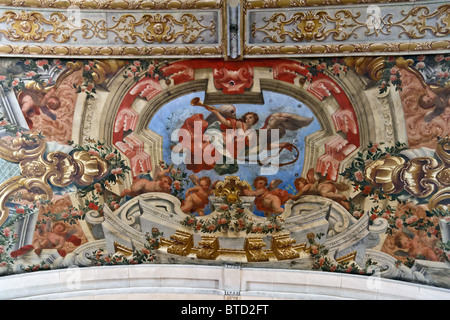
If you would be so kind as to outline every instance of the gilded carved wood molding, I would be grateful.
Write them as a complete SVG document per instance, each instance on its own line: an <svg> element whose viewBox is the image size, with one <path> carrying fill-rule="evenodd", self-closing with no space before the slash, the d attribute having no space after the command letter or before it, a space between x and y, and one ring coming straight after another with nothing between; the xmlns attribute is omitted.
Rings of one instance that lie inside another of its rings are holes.
<svg viewBox="0 0 450 320"><path fill-rule="evenodd" d="M224 0L143 0L0 0L0 6L7 6L39 8L48 8L65 9L71 7L77 7L81 9L96 9L121 10L125 9L132 10L151 10L170 9L174 10L183 9L216 9L222 7Z"/></svg>
<svg viewBox="0 0 450 320"><path fill-rule="evenodd" d="M0 8L0 35L1 39L0 54L7 55L72 56L95 56L99 57L124 56L163 56L167 57L188 56L208 56L219 57L223 56L222 17L222 1L140 1L131 3L131 1L32 1L19 2L10 1Z"/></svg>
<svg viewBox="0 0 450 320"><path fill-rule="evenodd" d="M244 9L270 8L290 8L297 7L320 6L341 5L364 4L374 4L392 2L390 3L405 2L410 2L410 0L244 0Z"/></svg>
<svg viewBox="0 0 450 320"><path fill-rule="evenodd" d="M269 1L249 0L245 1L219 0L181 0L138 1L120 0L116 1L96 0L83 1L79 0L0 0L0 55L61 56L96 57L102 58L113 57L220 57L230 60L239 60L246 57L281 56L313 56L402 54L435 53L448 51L450 44L450 5L437 0L425 1L331 0L277 0Z"/></svg>
<svg viewBox="0 0 450 320"><path fill-rule="evenodd" d="M257 1L247 1L245 18L245 42L243 52L243 57L293 55L298 56L325 55L345 55L409 53L447 51L450 47L449 35L450 31L450 5L445 4L441 1L424 1L409 3L398 1L394 3L387 3L368 1L339 1L342 6L319 7L321 6L306 7L308 1L290 1L291 5L281 1L271 1L263 5ZM349 3L359 3L352 6L344 5ZM333 4L338 4L338 1L332 1Z"/></svg>

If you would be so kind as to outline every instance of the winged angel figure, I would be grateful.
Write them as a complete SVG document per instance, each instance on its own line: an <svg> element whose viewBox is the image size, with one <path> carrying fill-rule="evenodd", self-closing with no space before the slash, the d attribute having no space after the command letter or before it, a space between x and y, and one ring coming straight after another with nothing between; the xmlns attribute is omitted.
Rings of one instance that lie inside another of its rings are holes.
<svg viewBox="0 0 450 320"><path fill-rule="evenodd" d="M304 117L296 114L284 112L273 113L265 119L264 125L256 131L253 127L259 122L259 115L254 112L247 112L241 118L236 118L236 108L231 105L224 105L217 108L203 104L197 97L190 101L192 105L205 107L211 113L205 120L203 114L197 113L186 119L178 134L179 142L186 155L185 161L187 169L197 173L203 170L209 170L213 169L220 175L236 173L239 169L238 163L257 163L261 165L270 164L278 166L283 166L293 163L298 160L299 152L295 144L278 141L286 135L287 130L295 131L307 126L312 122L313 118ZM286 163L274 163L273 158L278 156L283 149L298 153L293 160Z"/></svg>

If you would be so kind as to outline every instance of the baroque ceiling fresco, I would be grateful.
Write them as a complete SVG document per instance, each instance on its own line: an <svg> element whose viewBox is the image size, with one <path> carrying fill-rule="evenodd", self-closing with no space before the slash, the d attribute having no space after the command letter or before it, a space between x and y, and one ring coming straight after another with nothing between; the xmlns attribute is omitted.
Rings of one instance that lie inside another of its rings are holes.
<svg viewBox="0 0 450 320"><path fill-rule="evenodd" d="M449 45L450 6L440 1L391 2L363 1L178 1L4 1L0 2L0 239L0 272L1 276L60 268L149 263L213 265L234 264L251 267L280 268L350 273L370 277L381 277L449 288L450 244L450 64Z"/></svg>

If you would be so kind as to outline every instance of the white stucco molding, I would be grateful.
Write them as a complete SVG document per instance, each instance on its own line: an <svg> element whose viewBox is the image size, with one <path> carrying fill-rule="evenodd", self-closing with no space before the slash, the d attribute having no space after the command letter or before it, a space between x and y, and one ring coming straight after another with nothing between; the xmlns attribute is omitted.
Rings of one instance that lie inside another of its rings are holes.
<svg viewBox="0 0 450 320"><path fill-rule="evenodd" d="M231 267L226 265L222 266L198 266L151 264L145 265L80 268L72 267L65 269L0 277L0 299L9 300L24 299L28 300L43 299L61 300L65 299L100 300L150 299L169 300L179 299L190 300L219 300L232 298L237 300L258 299L323 299L386 300L396 299L415 300L427 300L431 299L444 300L450 299L450 290L446 289L395 280L337 273L327 273L314 271Z"/></svg>

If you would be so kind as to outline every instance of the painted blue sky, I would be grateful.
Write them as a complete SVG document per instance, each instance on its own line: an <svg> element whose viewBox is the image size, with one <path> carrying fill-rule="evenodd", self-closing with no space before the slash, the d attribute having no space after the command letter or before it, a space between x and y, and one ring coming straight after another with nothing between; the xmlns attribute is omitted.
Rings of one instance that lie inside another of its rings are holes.
<svg viewBox="0 0 450 320"><path fill-rule="evenodd" d="M267 175L269 181L276 178L284 181L279 187L283 189L293 184L294 179L301 174L303 168L304 154L304 145L305 137L319 130L320 126L316 118L309 108L301 102L291 97L277 93L268 91L263 91L265 105L255 104L234 104L236 108L237 117L241 117L245 113L251 111L256 112L259 116L259 121L253 128L257 129L263 126L266 118L271 114L277 112L286 112L298 114L305 117L313 117L314 119L311 124L297 131L288 131L286 135L280 140L294 143L300 151L299 159L293 164L278 168L277 175ZM152 119L149 125L149 129L157 133L163 137L163 157L167 164L172 164L170 144L175 145L177 141L171 142L171 135L174 130L181 127L186 119L196 113L202 113L205 119L210 113L204 108L190 105L190 101L197 96L204 102L204 92L196 92L178 98L168 103L158 111ZM238 173L233 174L239 176L241 180L246 180L252 185L255 177L261 175L261 167L256 164L240 164ZM213 170L199 172L198 177L205 176L209 176L212 181L223 180L224 176L220 176ZM283 162L294 159L294 154L285 150L282 152Z"/></svg>

